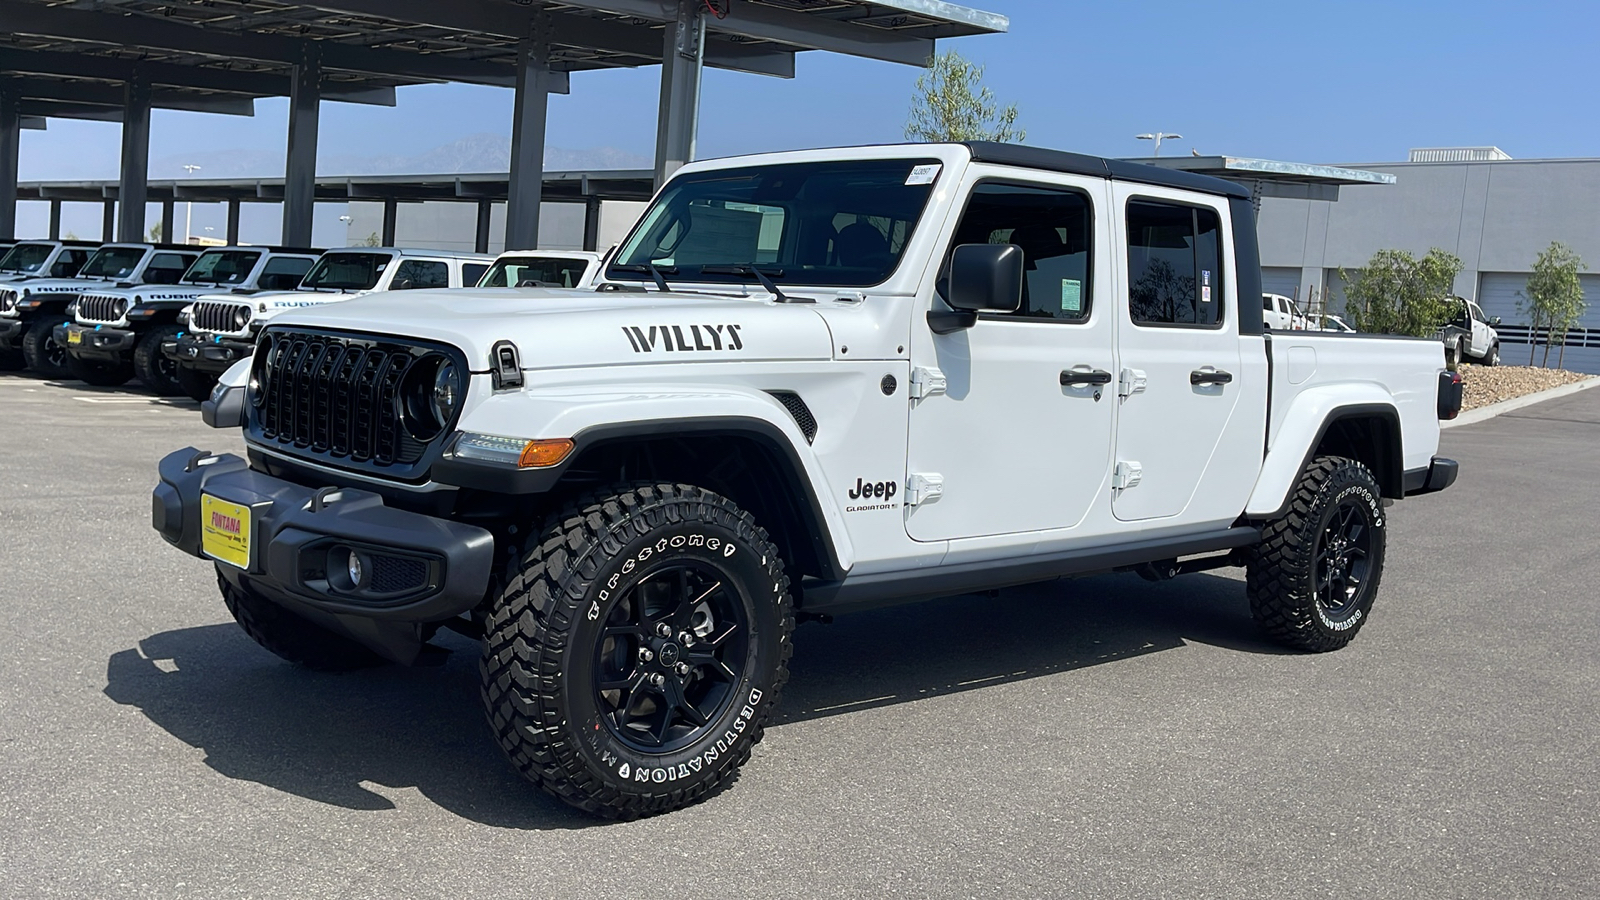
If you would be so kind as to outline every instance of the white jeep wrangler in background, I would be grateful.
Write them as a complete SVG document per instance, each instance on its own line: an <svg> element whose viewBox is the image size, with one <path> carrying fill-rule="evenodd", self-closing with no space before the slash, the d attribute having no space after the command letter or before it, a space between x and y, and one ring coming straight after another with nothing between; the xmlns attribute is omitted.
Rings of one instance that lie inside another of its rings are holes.
<svg viewBox="0 0 1600 900"><path fill-rule="evenodd" d="M627 818L679 808L728 783L758 740L784 686L795 618L1114 569L1160 578L1225 566L1247 566L1247 597L1265 634L1291 648L1323 652L1346 645L1369 619L1385 563L1389 501L1450 486L1457 464L1436 456L1440 419L1458 411L1461 391L1437 341L1311 332L1264 334L1254 215L1248 193L1231 183L1165 169L1014 145L978 143L815 150L689 164L663 187L609 263L598 290L497 289L463 304L452 293L420 293L397 305L375 297L280 315L264 329L253 361L231 371L207 405L213 424L243 424L249 459L184 448L161 461L152 524L175 547L214 563L224 601L249 636L284 658L321 669L418 660L441 651L426 641L440 626L482 637L482 691L492 730L516 769L564 801L601 816Z"/></svg>

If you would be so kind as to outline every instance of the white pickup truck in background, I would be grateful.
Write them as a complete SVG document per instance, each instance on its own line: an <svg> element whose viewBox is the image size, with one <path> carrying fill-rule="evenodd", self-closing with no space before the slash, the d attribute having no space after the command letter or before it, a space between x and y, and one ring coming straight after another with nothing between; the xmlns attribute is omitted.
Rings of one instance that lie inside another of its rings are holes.
<svg viewBox="0 0 1600 900"><path fill-rule="evenodd" d="M251 638L286 659L325 669L437 657L427 638L442 627L482 637L482 691L493 733L518 771L564 801L603 817L630 818L690 805L729 783L760 737L785 682L795 620L924 597L970 593L972 615L983 616L986 590L1115 569L1155 579L1243 565L1246 597L1265 636L1297 651L1330 651L1346 645L1368 621L1386 562L1388 502L1449 487L1458 467L1437 455L1441 420L1459 411L1462 389L1438 341L1265 328L1252 197L1236 184L1178 171L1017 145L976 142L812 150L690 163L668 180L608 263L596 291L495 288L464 302L456 292L418 292L399 304L376 296L282 314L264 327L253 363L233 369L204 407L210 424L242 428L249 458L183 448L162 460L151 524L171 544L216 566L224 602Z"/></svg>

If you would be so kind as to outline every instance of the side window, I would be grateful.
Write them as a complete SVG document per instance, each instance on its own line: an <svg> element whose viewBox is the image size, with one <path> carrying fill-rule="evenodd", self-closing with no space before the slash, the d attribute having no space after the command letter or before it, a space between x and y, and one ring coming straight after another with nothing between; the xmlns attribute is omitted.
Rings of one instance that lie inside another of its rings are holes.
<svg viewBox="0 0 1600 900"><path fill-rule="evenodd" d="M950 247L966 244L1014 244L1024 252L1024 296L1016 313L998 315L1081 323L1089 317L1091 296L1092 208L1087 195L1071 190L985 182L975 186Z"/></svg>
<svg viewBox="0 0 1600 900"><path fill-rule="evenodd" d="M449 288L448 266L443 261L408 259L402 262L395 276L391 288L395 290L437 288Z"/></svg>
<svg viewBox="0 0 1600 900"><path fill-rule="evenodd" d="M1221 226L1218 215L1211 209L1137 200L1127 204L1128 238L1129 299L1131 319L1137 324L1155 326L1192 326L1215 327L1222 322Z"/></svg>
<svg viewBox="0 0 1600 900"><path fill-rule="evenodd" d="M269 259L264 266L262 272L257 281L257 288L266 291L294 290L315 261L308 258L277 256Z"/></svg>
<svg viewBox="0 0 1600 900"><path fill-rule="evenodd" d="M484 274L488 271L489 265L480 263L462 263L462 282L464 286L476 286L481 280Z"/></svg>
<svg viewBox="0 0 1600 900"><path fill-rule="evenodd" d="M173 253L159 253L153 255L145 271L143 280L149 284L177 284L193 259L182 255Z"/></svg>

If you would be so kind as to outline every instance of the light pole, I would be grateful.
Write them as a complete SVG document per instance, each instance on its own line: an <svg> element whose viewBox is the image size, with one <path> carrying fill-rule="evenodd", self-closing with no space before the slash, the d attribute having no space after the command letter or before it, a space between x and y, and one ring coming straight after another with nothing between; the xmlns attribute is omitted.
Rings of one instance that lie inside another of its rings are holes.
<svg viewBox="0 0 1600 900"><path fill-rule="evenodd" d="M1162 142L1166 139L1181 139L1183 135L1174 133L1154 132L1156 133L1145 133L1136 135L1136 139L1153 141L1154 145L1154 156L1159 157L1160 150Z"/></svg>
<svg viewBox="0 0 1600 900"><path fill-rule="evenodd" d="M186 204L185 245L191 243L192 219L192 200L188 200ZM185 169L188 176L192 177L194 172L202 168L199 164L185 164L181 167Z"/></svg>

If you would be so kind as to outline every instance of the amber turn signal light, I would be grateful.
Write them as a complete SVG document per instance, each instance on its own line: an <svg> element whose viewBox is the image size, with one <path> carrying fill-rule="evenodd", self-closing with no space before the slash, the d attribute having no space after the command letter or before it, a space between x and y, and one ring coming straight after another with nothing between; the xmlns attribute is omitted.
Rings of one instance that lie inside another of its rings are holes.
<svg viewBox="0 0 1600 900"><path fill-rule="evenodd" d="M523 449L518 462L518 468L538 468L554 466L563 461L576 446L571 439L529 440Z"/></svg>

